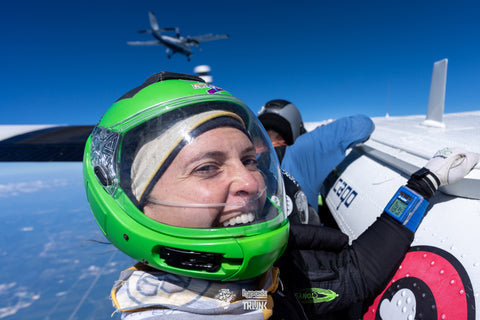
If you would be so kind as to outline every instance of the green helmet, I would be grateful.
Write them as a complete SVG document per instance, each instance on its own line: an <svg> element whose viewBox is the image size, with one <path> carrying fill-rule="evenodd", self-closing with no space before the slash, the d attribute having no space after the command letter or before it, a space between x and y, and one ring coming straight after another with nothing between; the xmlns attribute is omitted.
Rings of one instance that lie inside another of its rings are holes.
<svg viewBox="0 0 480 320"><path fill-rule="evenodd" d="M222 89L206 83L200 77L166 72L161 72L147 79L144 84L126 93L109 108L93 131L86 143L83 165L85 187L90 206L97 222L106 237L119 249L135 259L160 270L180 275L215 280L239 280L253 278L267 271L283 252L286 246L289 226L285 208L285 192L281 173L275 152L262 126L248 107L240 100ZM155 200L151 194L160 180L166 176L176 157L199 137L213 128L232 127L241 131L247 139L253 154L253 172L261 178L261 187L255 196L240 203L209 203L199 198L193 198L186 192L180 195L168 189L160 194L163 200ZM162 212L175 212L179 206L193 220L197 217L198 208L207 208L211 211L226 212L229 206L242 206L250 208L248 213L242 213L223 224L213 223L207 226L195 227L154 219L147 215L145 209L160 205ZM181 197L192 200L179 203L175 199Z"/></svg>

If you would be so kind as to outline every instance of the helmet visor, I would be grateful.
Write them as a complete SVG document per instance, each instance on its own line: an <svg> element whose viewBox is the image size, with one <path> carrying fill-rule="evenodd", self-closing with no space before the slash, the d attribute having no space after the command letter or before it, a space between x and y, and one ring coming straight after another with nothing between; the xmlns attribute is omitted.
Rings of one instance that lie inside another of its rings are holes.
<svg viewBox="0 0 480 320"><path fill-rule="evenodd" d="M278 225L286 219L284 207L284 189L278 162L273 148L263 128L253 113L239 100L230 96L214 100L211 95L200 101L178 101L176 106L171 101L168 110L164 106L155 110L147 110L148 114L136 115L137 120L129 119L128 127L124 124L115 125L120 130L116 154L116 179L111 179L118 182L118 192L125 194L146 217L170 226L201 229L247 227L247 229Z"/></svg>

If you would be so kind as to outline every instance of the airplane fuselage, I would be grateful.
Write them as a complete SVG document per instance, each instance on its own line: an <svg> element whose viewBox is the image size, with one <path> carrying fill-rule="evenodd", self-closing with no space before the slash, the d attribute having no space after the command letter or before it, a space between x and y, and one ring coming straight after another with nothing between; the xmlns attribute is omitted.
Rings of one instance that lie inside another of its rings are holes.
<svg viewBox="0 0 480 320"><path fill-rule="evenodd" d="M426 215L415 234L415 239L404 259L385 289L376 299L362 320L389 319L418 319L423 313L423 319L444 319L479 320L478 306L480 282L480 258L476 244L480 242L478 227L480 223L480 169L475 169L459 182L441 187L432 199ZM324 221L332 221L330 214L338 226L352 241L361 235L377 218L400 186L405 185L411 174L421 168L436 151L448 145L479 153L478 132L479 111L459 113L443 114L444 127L429 127L424 124L425 115L397 117L374 117L375 130L366 142L351 149L348 154L324 182L325 200L328 210L322 210Z"/></svg>
<svg viewBox="0 0 480 320"><path fill-rule="evenodd" d="M192 51L188 45L186 43L186 39L182 37L177 38L160 34L156 32L152 33L156 39L164 46L172 51L172 53L179 53L184 55L188 57L192 55Z"/></svg>
<svg viewBox="0 0 480 320"><path fill-rule="evenodd" d="M193 53L190 46L198 47L200 42L209 41L228 38L228 34L220 34L216 35L212 34L207 34L190 37L191 36L184 37L180 36L179 29L177 28L161 28L159 27L155 16L153 12L149 12L149 17L151 29L145 30L140 30L139 33L151 33L156 40L148 41L128 41L127 44L134 46L151 46L162 45L167 48L167 55L169 59L173 54L178 53L186 56L189 61ZM172 31L176 32L176 36L168 36L161 33L165 32L170 32Z"/></svg>

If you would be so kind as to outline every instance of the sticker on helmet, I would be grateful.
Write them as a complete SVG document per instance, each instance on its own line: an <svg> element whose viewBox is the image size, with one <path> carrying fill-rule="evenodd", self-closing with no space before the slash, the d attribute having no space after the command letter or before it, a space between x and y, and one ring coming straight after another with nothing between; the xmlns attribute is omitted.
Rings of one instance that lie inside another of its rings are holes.
<svg viewBox="0 0 480 320"><path fill-rule="evenodd" d="M208 93L213 94L217 92L224 91L224 90L218 87L214 86L210 86L211 89L207 91Z"/></svg>
<svg viewBox="0 0 480 320"><path fill-rule="evenodd" d="M191 85L195 89L208 89L206 93L213 94L217 92L224 91L224 90L220 88L206 83L199 82Z"/></svg>
<svg viewBox="0 0 480 320"><path fill-rule="evenodd" d="M197 82L199 83L192 84L192 87L195 89L204 89L209 88L211 87L207 84L202 82Z"/></svg>

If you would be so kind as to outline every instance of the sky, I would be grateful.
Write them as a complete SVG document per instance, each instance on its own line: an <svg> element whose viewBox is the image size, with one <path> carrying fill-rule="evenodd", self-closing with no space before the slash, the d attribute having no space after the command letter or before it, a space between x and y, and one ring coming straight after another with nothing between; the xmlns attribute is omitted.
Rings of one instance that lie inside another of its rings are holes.
<svg viewBox="0 0 480 320"><path fill-rule="evenodd" d="M0 218L2 222L0 226L0 256L2 260L0 267L0 319L49 319L53 320L90 319L121 319L119 314L112 315L113 309L109 295L112 285L122 271L134 264L133 260L110 245L98 243L106 240L89 208L82 179L82 162L3 162L0 167Z"/></svg>
<svg viewBox="0 0 480 320"><path fill-rule="evenodd" d="M79 125L95 124L115 100L154 73L164 70L173 72L192 73L195 66L205 64L211 66L214 83L246 102L255 113L270 99L287 99L297 105L306 121L320 121L360 113L370 116L426 114L433 62L448 58L447 86L445 112L480 110L480 1L411 0L399 1L348 0L326 1L252 1L146 1L91 1L26 0L6 2L0 12L1 43L0 62L0 124L56 124ZM211 33L230 34L228 39L202 43L202 51L195 48L190 62L180 54L168 59L164 47L134 47L126 45L126 41L154 39L136 31L149 28L148 11L154 11L161 27L178 27L182 36Z"/></svg>

